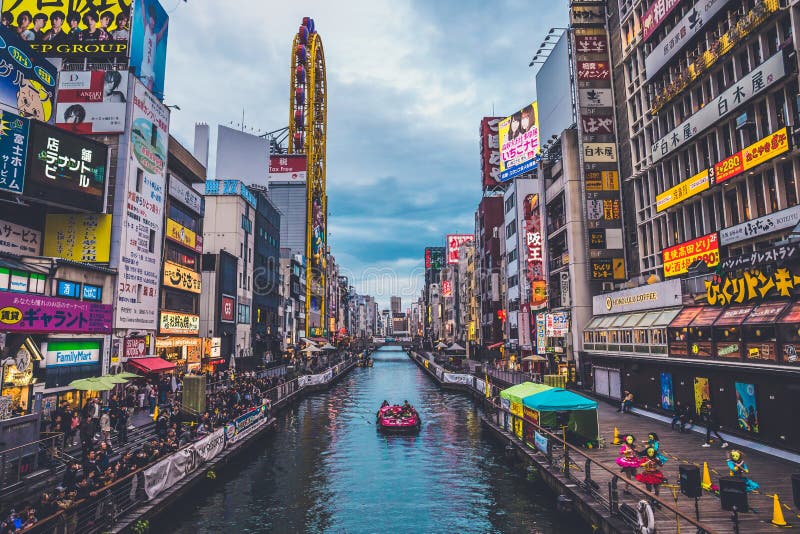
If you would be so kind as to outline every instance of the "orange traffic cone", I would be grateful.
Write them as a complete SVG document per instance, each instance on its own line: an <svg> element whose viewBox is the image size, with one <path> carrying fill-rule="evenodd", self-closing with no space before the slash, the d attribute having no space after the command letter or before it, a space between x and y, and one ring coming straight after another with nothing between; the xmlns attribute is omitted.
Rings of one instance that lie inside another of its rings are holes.
<svg viewBox="0 0 800 534"><path fill-rule="evenodd" d="M788 526L787 522L785 521L780 502L777 494L775 494L773 500L773 516L771 522L774 525L783 527Z"/></svg>
<svg viewBox="0 0 800 534"><path fill-rule="evenodd" d="M618 429L616 426L614 429L614 432L612 444L615 445L619 445L620 443L620 441Z"/></svg>
<svg viewBox="0 0 800 534"><path fill-rule="evenodd" d="M702 488L706 490L710 490L711 486L711 482L710 475L707 463L708 462L704 462L703 467L703 475L701 484Z"/></svg>

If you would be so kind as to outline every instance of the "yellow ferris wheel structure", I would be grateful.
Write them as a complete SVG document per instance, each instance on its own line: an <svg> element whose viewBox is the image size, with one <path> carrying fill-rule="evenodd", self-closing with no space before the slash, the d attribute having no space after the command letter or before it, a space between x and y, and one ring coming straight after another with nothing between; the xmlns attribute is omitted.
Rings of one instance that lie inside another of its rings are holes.
<svg viewBox="0 0 800 534"><path fill-rule="evenodd" d="M306 336L322 336L327 332L326 313L327 222L326 168L327 102L327 85L324 52L321 37L315 30L313 18L304 17L293 42L291 58L289 136L288 153L305 155L307 168L306 195L306 282L305 327Z"/></svg>

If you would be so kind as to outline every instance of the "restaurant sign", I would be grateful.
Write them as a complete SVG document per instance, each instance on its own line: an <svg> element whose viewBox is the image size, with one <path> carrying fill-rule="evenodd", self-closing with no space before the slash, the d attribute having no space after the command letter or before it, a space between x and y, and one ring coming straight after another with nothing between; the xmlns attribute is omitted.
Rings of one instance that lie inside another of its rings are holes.
<svg viewBox="0 0 800 534"><path fill-rule="evenodd" d="M164 271L163 282L165 286L195 293L201 293L201 278L199 273L172 262L166 261L164 267Z"/></svg>
<svg viewBox="0 0 800 534"><path fill-rule="evenodd" d="M784 127L715 164L712 176L712 185L724 182L779 155L789 151L788 129Z"/></svg>
<svg viewBox="0 0 800 534"><path fill-rule="evenodd" d="M719 248L719 244L716 232L667 248L662 251L662 256L663 268L665 277L669 277L687 273L689 266L698 261L704 261L708 267L713 267L719 264L720 259Z"/></svg>
<svg viewBox="0 0 800 534"><path fill-rule="evenodd" d="M7 332L42 333L87 333L110 334L112 329L112 306L63 298L50 297L38 295L0 292L0 329Z"/></svg>
<svg viewBox="0 0 800 534"><path fill-rule="evenodd" d="M199 334L199 316L197 315L172 312L166 311L160 312L160 333L165 334L172 334L195 335Z"/></svg>
<svg viewBox="0 0 800 534"><path fill-rule="evenodd" d="M796 226L800 221L800 205L795 206L782 210L727 228L720 230L720 244L724 246L744 240L762 236L774 232Z"/></svg>
<svg viewBox="0 0 800 534"><path fill-rule="evenodd" d="M678 306L682 304L682 293L680 280L676 279L595 296L593 298L593 316L615 313L621 313Z"/></svg>
<svg viewBox="0 0 800 534"><path fill-rule="evenodd" d="M663 211L700 193L709 189L710 185L708 168L683 181L671 188L657 195L656 200L656 208L657 212Z"/></svg>
<svg viewBox="0 0 800 534"><path fill-rule="evenodd" d="M780 267L770 274L757 269L748 270L738 275L727 273L723 276L717 276L710 280L705 282L708 305L717 305L722 306L735 303L739 304L749 302L757 301L773 297L790 297L795 288L800 288L800 277L787 267Z"/></svg>
<svg viewBox="0 0 800 534"><path fill-rule="evenodd" d="M781 265L788 262L793 259L800 258L800 243L789 243L764 250L759 250L746 254L722 260L720 265L721 271L729 271L739 269L747 269L769 265Z"/></svg>

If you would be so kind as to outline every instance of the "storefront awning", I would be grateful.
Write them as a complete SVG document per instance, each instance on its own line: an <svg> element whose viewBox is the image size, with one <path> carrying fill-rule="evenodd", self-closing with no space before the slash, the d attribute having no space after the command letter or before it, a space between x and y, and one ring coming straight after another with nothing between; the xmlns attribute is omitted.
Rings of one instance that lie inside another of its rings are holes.
<svg viewBox="0 0 800 534"><path fill-rule="evenodd" d="M632 328L638 325L646 315L645 313L632 313L627 315L623 324L622 323L623 328Z"/></svg>
<svg viewBox="0 0 800 534"><path fill-rule="evenodd" d="M594 330L598 328L600 323L605 317L606 316L596 316L591 319L591 320L586 327L585 330Z"/></svg>
<svg viewBox="0 0 800 534"><path fill-rule="evenodd" d="M628 317L628 314L618 314L620 315L615 315L613 320L609 326L611 328L619 328L623 327L624 324Z"/></svg>
<svg viewBox="0 0 800 534"><path fill-rule="evenodd" d="M796 323L800 322L800 302L796 302L790 306L786 312L782 315L778 322L781 323Z"/></svg>
<svg viewBox="0 0 800 534"><path fill-rule="evenodd" d="M42 274L48 274L48 269L35 265L24 263L15 259L4 257L0 257L0 267L4 267L10 269L18 270Z"/></svg>
<svg viewBox="0 0 800 534"><path fill-rule="evenodd" d="M614 320L616 316L614 315L608 315L603 317L603 318L599 323L597 327L597 328L604 329L609 327Z"/></svg>
<svg viewBox="0 0 800 534"><path fill-rule="evenodd" d="M750 314L754 306L732 306L725 309L719 316L713 325L715 326L729 327L741 325Z"/></svg>
<svg viewBox="0 0 800 534"><path fill-rule="evenodd" d="M175 369L176 365L173 363L158 357L147 357L143 358L139 358L129 359L127 363L136 368L147 373L156 373L168 371Z"/></svg>
<svg viewBox="0 0 800 534"><path fill-rule="evenodd" d="M647 312L639 323L637 327L640 328L647 328L651 327L656 320L657 320L661 313L660 311L650 311L652 312Z"/></svg>
<svg viewBox="0 0 800 534"><path fill-rule="evenodd" d="M682 310L680 308L671 309L662 311L659 315L653 322L650 326L653 327L664 327L669 326L676 317Z"/></svg>
<svg viewBox="0 0 800 534"><path fill-rule="evenodd" d="M691 327L705 327L713 325L723 310L722 308L712 307L703 307L691 323Z"/></svg>
<svg viewBox="0 0 800 534"><path fill-rule="evenodd" d="M787 302L770 302L761 304L755 307L747 318L744 323L744 325L774 323L777 318L789 305Z"/></svg>
<svg viewBox="0 0 800 534"><path fill-rule="evenodd" d="M496 349L500 347L505 343L501 341L490 345L487 348L487 349L492 350Z"/></svg>
<svg viewBox="0 0 800 534"><path fill-rule="evenodd" d="M679 328L688 327L702 309L702 307L687 307L682 309L669 325L670 328Z"/></svg>

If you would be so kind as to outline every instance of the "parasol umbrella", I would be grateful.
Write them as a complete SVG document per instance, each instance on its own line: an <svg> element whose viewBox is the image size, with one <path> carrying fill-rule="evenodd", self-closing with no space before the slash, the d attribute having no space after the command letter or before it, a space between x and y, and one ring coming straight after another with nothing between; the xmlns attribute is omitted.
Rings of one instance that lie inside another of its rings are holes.
<svg viewBox="0 0 800 534"><path fill-rule="evenodd" d="M319 347L323 350L334 350L337 348L335 347L329 343L327 343L321 347Z"/></svg>
<svg viewBox="0 0 800 534"><path fill-rule="evenodd" d="M142 376L138 374L126 371L125 371L118 374L114 375L113 376L121 378L130 379L138 378L142 378Z"/></svg>
<svg viewBox="0 0 800 534"><path fill-rule="evenodd" d="M308 345L311 346L316 346L316 343L307 338L303 337L301 337L301 341L302 341Z"/></svg>
<svg viewBox="0 0 800 534"><path fill-rule="evenodd" d="M436 349L442 349L447 348L447 345L445 343L441 342L440 342L436 345Z"/></svg>
<svg viewBox="0 0 800 534"><path fill-rule="evenodd" d="M104 381L99 377L92 377L72 381L69 386L76 390L85 391L108 391L114 388L114 385Z"/></svg>
<svg viewBox="0 0 800 534"><path fill-rule="evenodd" d="M465 351L466 349L462 346L457 343L455 343L445 350L450 351Z"/></svg>
<svg viewBox="0 0 800 534"><path fill-rule="evenodd" d="M128 382L128 379L119 375L105 375L100 377L100 379L110 384L123 384Z"/></svg>
<svg viewBox="0 0 800 534"><path fill-rule="evenodd" d="M312 345L304 349L303 348L303 352L311 353L315 353L322 352L322 349Z"/></svg>
<svg viewBox="0 0 800 534"><path fill-rule="evenodd" d="M546 361L548 360L544 357L537 355L530 355L532 356L527 356L523 358L523 361Z"/></svg>

